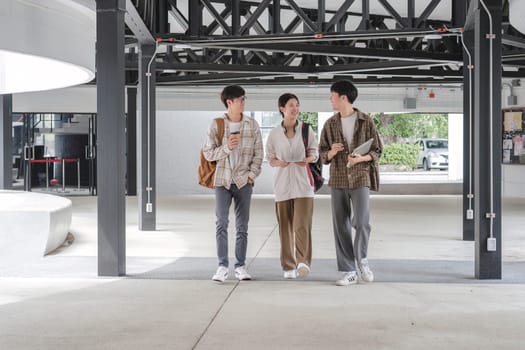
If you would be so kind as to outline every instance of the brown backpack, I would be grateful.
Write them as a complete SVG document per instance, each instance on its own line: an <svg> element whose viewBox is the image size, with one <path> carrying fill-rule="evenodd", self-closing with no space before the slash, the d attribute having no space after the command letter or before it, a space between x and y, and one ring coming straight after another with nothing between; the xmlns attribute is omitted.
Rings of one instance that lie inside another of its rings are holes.
<svg viewBox="0 0 525 350"><path fill-rule="evenodd" d="M214 177L217 165L215 161L208 161L204 156L202 148L200 154L200 164L198 168L198 183L202 186L213 189L214 187ZM222 143L222 139L224 134L224 118L216 118L215 120L217 124L218 136L218 142L219 147Z"/></svg>

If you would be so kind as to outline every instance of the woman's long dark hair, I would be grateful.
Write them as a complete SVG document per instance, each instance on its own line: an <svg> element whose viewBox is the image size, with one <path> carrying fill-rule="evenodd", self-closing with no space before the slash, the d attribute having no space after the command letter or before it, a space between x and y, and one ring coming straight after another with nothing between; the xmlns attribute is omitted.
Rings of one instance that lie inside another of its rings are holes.
<svg viewBox="0 0 525 350"><path fill-rule="evenodd" d="M278 107L285 107L286 103L291 99L296 99L299 103L299 100L297 96L291 93L283 93L278 99ZM281 114L284 119L284 114L279 110L279 111Z"/></svg>

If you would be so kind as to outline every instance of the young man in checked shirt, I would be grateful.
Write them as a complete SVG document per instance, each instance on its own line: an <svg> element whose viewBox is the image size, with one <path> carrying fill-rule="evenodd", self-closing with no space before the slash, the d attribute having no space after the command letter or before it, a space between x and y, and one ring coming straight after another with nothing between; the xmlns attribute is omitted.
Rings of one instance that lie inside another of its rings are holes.
<svg viewBox="0 0 525 350"><path fill-rule="evenodd" d="M369 219L369 190L377 191L379 186L379 178L377 162L382 152L382 144L372 118L352 106L358 95L356 87L348 80L340 80L331 85L330 101L336 114L326 121L322 130L319 147L319 156L324 164L330 164L330 176L328 184L331 188L331 196L332 216L338 269L342 274L341 279L336 281L336 285L343 286L357 283L358 273L363 282L372 282L374 278L367 259L368 244L371 230ZM351 151L372 137L373 141L369 152L365 154L355 154ZM355 239L352 241L352 225L355 230Z"/></svg>
<svg viewBox="0 0 525 350"><path fill-rule="evenodd" d="M249 281L251 277L246 268L246 258L248 234L248 225L252 193L255 178L260 174L263 157L263 149L261 133L258 123L244 114L246 98L244 89L237 85L231 85L224 88L221 94L221 101L227 109L226 113L222 116L224 123L224 132L222 140L218 140L218 134L217 121L213 121L209 128L203 150L205 158L209 161L216 161L217 165L214 180L215 187L216 235L218 267L211 280L223 283L228 277L229 273L228 244L228 233L229 213L232 202L234 203L236 233L235 248L235 255L236 261L234 270L236 279Z"/></svg>

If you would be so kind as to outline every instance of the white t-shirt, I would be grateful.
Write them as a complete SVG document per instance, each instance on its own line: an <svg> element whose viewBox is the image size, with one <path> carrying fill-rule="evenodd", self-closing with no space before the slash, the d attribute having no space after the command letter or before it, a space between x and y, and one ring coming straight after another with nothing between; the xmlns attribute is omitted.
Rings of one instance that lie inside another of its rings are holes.
<svg viewBox="0 0 525 350"><path fill-rule="evenodd" d="M348 117L341 118L342 125L343 131L343 135L348 145L348 147L355 147L355 145L352 145L354 131L355 127L355 123L357 118L357 113L354 112Z"/></svg>
<svg viewBox="0 0 525 350"><path fill-rule="evenodd" d="M232 171L236 166L238 162L239 156L239 151L240 143L237 147L232 150L229 156L230 164ZM232 122L228 120L228 126L230 134L233 132L240 132L241 122Z"/></svg>

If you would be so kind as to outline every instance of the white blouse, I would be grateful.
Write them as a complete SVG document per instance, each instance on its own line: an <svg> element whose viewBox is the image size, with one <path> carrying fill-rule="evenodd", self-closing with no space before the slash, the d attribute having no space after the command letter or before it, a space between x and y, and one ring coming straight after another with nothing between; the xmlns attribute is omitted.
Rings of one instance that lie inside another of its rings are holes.
<svg viewBox="0 0 525 350"><path fill-rule="evenodd" d="M282 126L279 125L272 129L266 142L266 157L269 163L274 159L277 159L292 162L285 167L273 167L274 173L274 187L275 201L281 201L298 198L313 197L314 193L311 183L307 167L298 165L293 162L302 161L306 157L305 148L302 137L302 122L298 122L294 137L289 139L286 135ZM308 156L314 156L318 159L318 143L311 127L309 127L308 146Z"/></svg>

